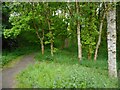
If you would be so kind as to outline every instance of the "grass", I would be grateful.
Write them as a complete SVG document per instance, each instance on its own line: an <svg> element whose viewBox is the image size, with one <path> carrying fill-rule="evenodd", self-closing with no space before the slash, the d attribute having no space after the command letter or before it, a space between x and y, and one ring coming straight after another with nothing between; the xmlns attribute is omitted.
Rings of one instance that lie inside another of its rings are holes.
<svg viewBox="0 0 120 90"><path fill-rule="evenodd" d="M16 58L15 59L11 59L11 61L10 61L3 66L2 69L14 67L15 64L21 60L22 57L23 59L23 55L21 56L16 56Z"/></svg>
<svg viewBox="0 0 120 90"><path fill-rule="evenodd" d="M108 73L104 70L101 70L93 69L86 67L81 66L77 64L72 65L64 64L60 64L52 62L48 63L49 62L39 62L41 63L37 63L33 66L34 65L31 65L17 76L17 80L18 82L17 87L20 88L117 88L118 84L117 83L117 79L111 78L109 78L106 74Z"/></svg>
<svg viewBox="0 0 120 90"><path fill-rule="evenodd" d="M87 58L85 57L83 57L81 62L79 63L77 58L77 52L74 51L60 50L54 54L54 57L51 57L50 52L50 50L46 50L45 53L45 55L41 55L40 53L37 54L35 58L37 61L48 61L46 62L51 61L57 63L65 64L63 63L70 64L78 64L78 63L81 65L87 67L100 69L105 70L107 70L107 66L108 68L107 64L107 60L103 58L102 60L101 57L97 61L91 60L87 60Z"/></svg>
<svg viewBox="0 0 120 90"><path fill-rule="evenodd" d="M87 60L84 56L81 63L78 63L77 58L77 54L74 50L73 52L70 50L60 50L54 54L54 57L51 57L50 54L50 50L46 50L45 53L45 55L43 56L39 53L38 52L35 58L36 60L37 61L35 65L31 65L18 75L17 78L18 83L17 86L19 88L117 88L118 86L118 82L116 78L112 78L108 77L107 67L107 63L106 59L100 59L95 62L92 60Z"/></svg>
<svg viewBox="0 0 120 90"><path fill-rule="evenodd" d="M20 48L22 47L16 49L12 51L4 50L2 53L2 57L1 58L3 59L0 59L1 61L0 60L1 64L1 67L3 67L6 66L4 67L9 66L9 62L11 65L12 61L13 63L17 60L19 60L16 58L20 58L20 56L28 54L34 52L38 51L38 48L36 47L32 47L28 46L30 47L24 47Z"/></svg>
<svg viewBox="0 0 120 90"><path fill-rule="evenodd" d="M2 66L5 67L13 66L17 61L19 61L22 56L33 52L38 52L36 55L35 57L36 63L35 65L31 65L19 74L17 76L17 82L18 82L16 87L19 88L117 88L118 86L118 81L116 78L112 78L108 77L107 62L107 57L105 49L101 50L97 61L96 62L92 59L93 60L87 60L85 51L84 51L82 60L79 64L77 57L77 49L72 47L72 48L65 49L63 50L59 50L56 52L55 53L53 57L51 57L49 48L45 50L45 55L41 55L41 54L42 53L37 51L41 49L38 49L38 47L32 46L30 46L32 47L17 48L16 50L10 52L8 51L3 51L2 56Z"/></svg>

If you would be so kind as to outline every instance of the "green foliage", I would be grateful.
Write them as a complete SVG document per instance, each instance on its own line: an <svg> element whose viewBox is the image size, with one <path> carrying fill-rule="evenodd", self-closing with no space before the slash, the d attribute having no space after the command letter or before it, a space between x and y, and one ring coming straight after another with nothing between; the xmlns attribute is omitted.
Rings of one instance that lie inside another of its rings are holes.
<svg viewBox="0 0 120 90"><path fill-rule="evenodd" d="M96 38L98 34L97 28L98 22L97 17L95 13L95 11L97 7L98 6L94 4L96 3L88 3L88 6L84 6L83 11L85 10L86 14L87 13L84 17L83 15L82 25L84 25L84 27L82 27L81 36L83 49L84 47L88 53L93 54L94 52L95 47L96 43ZM91 9L92 7L92 11ZM87 19L84 19L85 18Z"/></svg>
<svg viewBox="0 0 120 90"><path fill-rule="evenodd" d="M20 47L25 47L25 46L28 46L28 47L33 45L34 47L39 47L39 39L35 37L37 37L35 31L22 31L20 35L17 37L18 44ZM28 45L30 45L28 46ZM37 46L38 45L38 46Z"/></svg>
<svg viewBox="0 0 120 90"><path fill-rule="evenodd" d="M83 67L77 64L71 65L65 64L61 64L50 62L52 63L44 62L38 62L34 65L35 66L31 65L17 76L17 80L18 82L17 87L20 88L117 88L117 79L112 79L105 75L107 73L103 70L91 69L92 68Z"/></svg>
<svg viewBox="0 0 120 90"><path fill-rule="evenodd" d="M55 53L53 57L51 57L50 52L50 51L48 48L45 52L45 55L41 55L39 52L35 57L35 59L38 61L45 61L50 62L48 61L52 62L50 61L57 63L66 64L70 65L68 64L72 65L73 64L78 64L77 53L76 51L78 50L75 48L74 49L68 48L69 49L60 50L60 49ZM85 52L86 52L84 49L83 53L84 57L83 55L83 59L80 64L81 65L87 67L100 69L103 70L107 70L107 59L105 55L105 51L103 49L103 52L100 52L101 56L99 56L97 61L95 62L92 60L88 60L87 57L84 56L86 55ZM73 47L72 45L71 47ZM102 68L101 66L102 64Z"/></svg>
<svg viewBox="0 0 120 90"><path fill-rule="evenodd" d="M11 29L5 29L4 32L4 37L6 38L13 37L11 38L16 38L16 35L17 37L20 33L22 31L16 28L18 27Z"/></svg>
<svg viewBox="0 0 120 90"><path fill-rule="evenodd" d="M42 34L42 30L44 30L45 36L43 41L46 46L45 49L48 48L46 44L50 44L51 40L55 43L55 47L53 51L55 53L53 57L51 57L49 49L45 50L45 55L41 55L39 51L35 58L38 62L34 65L32 65L29 67L18 76L18 87L27 88L25 87L38 88L46 88L44 87L53 88L102 88L100 87L106 88L117 87L117 81L118 80L109 78L107 74L107 48L102 47L100 50L99 56L97 62L89 61L85 58L86 53L90 53L92 57L92 55L94 51L96 43L96 38L98 35L98 28L99 24L98 21L99 21L97 16L96 15L96 10L98 6L98 4L94 3L80 3L80 13L76 15L75 7L75 3L52 3L44 2L46 3L41 2L33 3L30 2L26 3L17 2L15 3L7 3L8 7L11 11L10 13L9 22L11 23L12 27L6 28L4 25L4 37L7 38L16 38L16 37L20 38L19 44L20 43L27 47L26 49L22 48L23 49L19 48L12 52L3 52L2 59L2 64L3 66L19 56L30 53L31 52L35 50L36 52L36 46L28 47L25 43L28 41L29 42L33 42L35 45L38 40L37 41L34 35L37 29L40 36L41 38ZM82 51L83 56L83 60L78 65L77 51L76 45L77 46L76 40L77 42L76 35L77 37L76 26L76 20L79 20L81 25L81 37L83 52ZM62 42L63 43L66 38L68 38L71 40L70 45L72 45L68 48L62 51L58 49L58 43L60 47ZM49 29L47 20L48 21L50 22L50 29ZM62 11L56 15L58 10ZM5 8L4 12L8 12ZM103 41L103 45L107 44ZM30 35L29 32L33 32ZM105 36L103 39L104 39L105 42ZM22 42L26 40L26 42ZM52 33L48 32L51 31Z"/></svg>
<svg viewBox="0 0 120 90"><path fill-rule="evenodd" d="M51 51L48 48L45 52L45 55L42 55L39 53L36 54L35 59L37 61L35 65L30 65L27 69L22 72L17 76L17 80L18 82L17 87L22 88L117 88L117 79L111 78L108 77L107 68L107 60L103 58L106 58L104 57L97 57L100 59L95 62L91 61L89 61L84 57L83 56L83 61L79 64L78 65L77 54L76 49L70 48L66 49L61 51L62 50L60 50L54 54L54 55L52 58L49 52ZM101 56L103 55L105 51L103 51Z"/></svg>
<svg viewBox="0 0 120 90"><path fill-rule="evenodd" d="M14 60L18 57L22 55L24 55L34 52L38 50L38 47L28 46L27 47L17 48L17 49L12 51L12 52L5 50L2 52L2 59L0 59L1 65L2 67L6 65L13 60Z"/></svg>
<svg viewBox="0 0 120 90"><path fill-rule="evenodd" d="M28 13L28 8L31 7L32 7L32 5L27 3L20 3L14 2L16 3L9 3L8 6L10 8L11 12L9 19L9 21L12 25L12 28L10 29L6 29L4 30L4 34L5 38L11 37L12 38L16 38L21 32L22 31L28 31L33 30L35 29L31 28L31 24L32 20L36 20L36 17L38 21L38 19L36 16L35 19L32 18L34 13L30 13L33 11L29 11ZM22 9L23 7L23 11Z"/></svg>
<svg viewBox="0 0 120 90"><path fill-rule="evenodd" d="M2 9L2 13L1 11L2 15L2 21L1 19L2 23L1 21L2 27L3 28L0 30L4 31L2 29L11 28L11 25L9 21L10 9L5 3L6 2L1 3L2 5L0 7L3 7L1 8L0 9Z"/></svg>
<svg viewBox="0 0 120 90"><path fill-rule="evenodd" d="M4 30L4 34L5 38L12 37L10 38L15 38L19 35L24 31L37 31L37 29L41 39L42 37L42 32L40 31L44 30L45 34L45 36L44 41L45 45L55 41L55 39L61 38L61 40L64 40L66 38L74 38L76 41L76 20L79 20L81 25L86 27L82 27L81 32L81 37L83 49L84 47L88 53L93 54L95 48L96 42L96 36L98 35L97 28L98 22L96 14L96 10L98 6L98 4L92 3L79 3L80 8L80 12L78 13L76 13L75 8L75 3L50 3L46 2L46 3L41 2L35 3L25 3L17 2L15 3L9 3L8 6L10 8L11 12L9 19L12 25L12 28L10 29L6 29ZM49 28L48 22L49 20L50 26ZM61 13L58 12L60 11Z"/></svg>

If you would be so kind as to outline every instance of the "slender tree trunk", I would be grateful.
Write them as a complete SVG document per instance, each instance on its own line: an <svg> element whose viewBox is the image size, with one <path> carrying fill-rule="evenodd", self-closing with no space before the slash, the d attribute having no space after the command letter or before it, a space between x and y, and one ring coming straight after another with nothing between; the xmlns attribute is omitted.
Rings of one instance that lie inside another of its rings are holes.
<svg viewBox="0 0 120 90"><path fill-rule="evenodd" d="M89 50L88 55L88 60L91 60L91 54Z"/></svg>
<svg viewBox="0 0 120 90"><path fill-rule="evenodd" d="M39 34L38 33L36 29L37 38L38 37L39 38L41 46L41 51L43 56L44 54L44 46L43 42L44 38L40 38ZM44 36L43 35L43 37L44 37Z"/></svg>
<svg viewBox="0 0 120 90"><path fill-rule="evenodd" d="M41 45L42 55L44 55L44 42L43 44L44 37L44 30L42 30L42 34Z"/></svg>
<svg viewBox="0 0 120 90"><path fill-rule="evenodd" d="M44 55L44 47L43 40L41 40L41 47L42 55Z"/></svg>
<svg viewBox="0 0 120 90"><path fill-rule="evenodd" d="M80 22L78 20L77 27L77 32L78 44L78 56L79 62L82 58L82 50L81 46L80 33Z"/></svg>
<svg viewBox="0 0 120 90"><path fill-rule="evenodd" d="M53 53L53 40L51 38L51 56L55 55Z"/></svg>
<svg viewBox="0 0 120 90"><path fill-rule="evenodd" d="M43 56L44 54L44 43L43 45L44 41L44 30L42 30L42 37L41 39L40 35L38 31L38 28L33 20L33 24L36 31L36 34L39 40L41 47L41 51ZM34 5L36 3L33 3L33 7ZM35 18L35 15L32 17ZM33 13L34 11L32 7ZM40 22L40 21L39 20L39 22Z"/></svg>
<svg viewBox="0 0 120 90"><path fill-rule="evenodd" d="M69 39L67 37L64 42L64 47L67 48L69 47Z"/></svg>
<svg viewBox="0 0 120 90"><path fill-rule="evenodd" d="M99 31L99 35L98 40L96 47L95 53L94 56L94 60L96 61L98 55L98 51L101 41L101 37L102 31L103 23L105 16L105 11L101 20Z"/></svg>
<svg viewBox="0 0 120 90"><path fill-rule="evenodd" d="M53 40L52 31L50 29L50 22L48 18L48 24L49 30L51 37L50 41L51 45L50 43L51 51L51 56L55 55L53 53Z"/></svg>
<svg viewBox="0 0 120 90"><path fill-rule="evenodd" d="M55 55L53 53L54 46L53 48L53 35L52 31L50 27L50 23L51 24L49 16L50 16L50 12L51 12L49 7L48 4L49 3L46 3L47 13L46 17L47 19L48 26L50 35L52 35L50 37L50 41L51 45L50 43L51 52L51 56Z"/></svg>
<svg viewBox="0 0 120 90"><path fill-rule="evenodd" d="M42 38L40 37L37 26L33 23L36 30L36 34L40 42L42 55L44 55L44 46L43 42L44 38L44 30L42 30Z"/></svg>
<svg viewBox="0 0 120 90"><path fill-rule="evenodd" d="M107 25L108 23L107 28L107 36L108 50L108 68L109 74L112 78L113 75L113 77L117 77L117 73L116 60L116 10L114 7L113 9L109 9L108 11L107 20Z"/></svg>
<svg viewBox="0 0 120 90"><path fill-rule="evenodd" d="M78 45L78 60L81 61L82 57L82 50L81 45L81 41L80 36L81 38L80 33L80 22L81 21L77 20L77 33ZM78 16L79 14L79 5L77 0L76 1L76 10Z"/></svg>

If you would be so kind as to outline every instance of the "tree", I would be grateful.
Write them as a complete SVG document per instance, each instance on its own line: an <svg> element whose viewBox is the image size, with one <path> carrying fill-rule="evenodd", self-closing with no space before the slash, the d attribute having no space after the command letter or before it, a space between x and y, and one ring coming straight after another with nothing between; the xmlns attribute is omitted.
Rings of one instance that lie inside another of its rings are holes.
<svg viewBox="0 0 120 90"><path fill-rule="evenodd" d="M81 24L82 22L81 26L82 25L81 33L82 47L87 53L88 60L90 60L92 57L92 55L94 52L95 47L96 43L96 38L98 34L97 28L98 22L97 16L98 17L96 14L96 10L98 6L97 3L88 3L90 2L83 4L82 13L82 18L81 16L82 20Z"/></svg>
<svg viewBox="0 0 120 90"><path fill-rule="evenodd" d="M48 26L49 34L48 34L50 38L50 44L51 52L51 56L53 56L53 49L54 51L53 42L53 33L51 29L51 19L50 18L51 14L51 10L49 6L48 7L48 2L46 5L47 10L47 14L46 19L47 17Z"/></svg>
<svg viewBox="0 0 120 90"><path fill-rule="evenodd" d="M44 21L43 19L44 17L42 17L42 15L40 15L40 12L39 10L41 7L39 3L33 3L32 13L33 13L33 19L35 19L36 20L36 22L33 20L33 24L36 31L36 34L39 40L40 40L40 44L41 44L41 51L42 51L42 56L44 54L44 25L45 23L43 23ZM41 29L41 33L39 34L39 29ZM36 19L35 16L37 16L38 15L38 17ZM36 22L37 22L37 24L39 24L39 25L36 25ZM35 7L37 7L36 9ZM40 16L40 17L39 16ZM41 34L41 35L40 34Z"/></svg>
<svg viewBox="0 0 120 90"><path fill-rule="evenodd" d="M107 21L107 37L108 51L108 68L109 74L112 78L112 76L117 77L117 73L116 58L116 5L114 3L111 3L107 4L108 6Z"/></svg>
<svg viewBox="0 0 120 90"><path fill-rule="evenodd" d="M82 50L81 45L82 47L81 42L80 29L80 20L79 22L80 18L79 20L80 16L79 13L80 15L79 11L80 13L80 9L79 2L76 0L75 4L76 2L76 9L77 19L78 17L77 22L77 33L78 45L78 57L79 63L82 59Z"/></svg>
<svg viewBox="0 0 120 90"><path fill-rule="evenodd" d="M49 31L47 34L47 36L49 40L46 42L50 43L51 52L51 56L54 56L54 35L55 31L54 33L55 27L55 18L56 20L55 15L52 14L55 13L56 9L57 11L57 6L55 9L56 4L55 6L55 3L46 3L48 2L44 3L44 7L46 8L46 19L48 27L48 31Z"/></svg>
<svg viewBox="0 0 120 90"><path fill-rule="evenodd" d="M98 54L98 50L101 42L102 30L105 17L106 13L106 8L102 8L104 9L100 12L100 16L102 14L100 21L99 34L98 40L96 46L94 57L95 62L96 61ZM102 7L101 5L100 9ZM101 4L102 4L102 3L101 2ZM101 13L102 12L104 13Z"/></svg>
<svg viewBox="0 0 120 90"><path fill-rule="evenodd" d="M7 29L4 30L4 34L5 38L15 38L23 31L31 31L36 32L36 34L38 38L41 45L41 49L43 55L44 53L44 43L43 45L44 41L43 43L44 37L44 28L45 30L44 26L45 24L43 15L41 15L42 11L41 9L40 11L40 9L42 5L41 3L41 5L38 3L29 3L31 2L25 3L16 2L14 3L9 3L9 8L11 8L11 14L9 18L10 23L11 21L12 27L13 28Z"/></svg>

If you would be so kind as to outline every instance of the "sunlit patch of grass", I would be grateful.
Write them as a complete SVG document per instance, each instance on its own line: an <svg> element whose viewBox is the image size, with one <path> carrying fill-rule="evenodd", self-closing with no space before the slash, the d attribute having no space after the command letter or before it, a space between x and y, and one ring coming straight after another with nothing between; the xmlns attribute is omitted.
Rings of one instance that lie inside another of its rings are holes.
<svg viewBox="0 0 120 90"><path fill-rule="evenodd" d="M17 80L18 82L17 87L20 88L117 88L118 84L117 83L117 79L113 78L109 78L107 75L107 74L106 70L101 70L85 67L82 66L78 64L70 65L72 64L63 64L51 62L49 62L44 61L39 63L37 62L35 65L31 65L17 76Z"/></svg>

